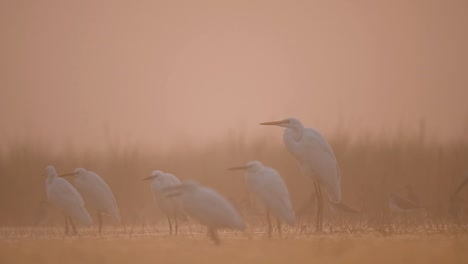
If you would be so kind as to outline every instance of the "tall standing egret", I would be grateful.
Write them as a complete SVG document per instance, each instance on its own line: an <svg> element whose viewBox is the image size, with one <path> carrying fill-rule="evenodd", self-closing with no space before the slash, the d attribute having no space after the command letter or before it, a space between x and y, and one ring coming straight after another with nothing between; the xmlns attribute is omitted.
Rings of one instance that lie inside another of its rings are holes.
<svg viewBox="0 0 468 264"><path fill-rule="evenodd" d="M241 217L231 204L221 195L213 189L203 186L194 181L186 181L179 185L167 188L164 191L168 197L180 196L183 207L185 213L199 222L199 223L208 227L208 236L217 244L221 243L217 234L217 229L223 228L227 228L240 230L244 230L246 227Z"/></svg>
<svg viewBox="0 0 468 264"><path fill-rule="evenodd" d="M277 220L278 231L281 235L281 220L291 226L294 226L296 221L295 214L291 204L290 197L287 187L279 173L272 168L265 166L259 161L250 161L244 166L230 168L230 170L246 170L245 179L250 190L256 195L266 208L267 213L268 231L269 238L271 237L272 231L272 227L270 219L270 212L275 216Z"/></svg>
<svg viewBox="0 0 468 264"><path fill-rule="evenodd" d="M177 197L167 197L163 192L164 189L181 184L180 180L175 176L169 173L165 173L159 170L156 170L152 172L151 176L143 179L144 180L151 180L151 192L152 190L154 200L161 210L166 214L169 226L170 231L170 235L172 235L172 219L175 224L175 236L178 232L178 224L177 217L183 215L180 199Z"/></svg>
<svg viewBox="0 0 468 264"><path fill-rule="evenodd" d="M338 164L332 148L324 137L316 130L312 128L305 128L300 121L294 118L289 118L279 121L265 122L260 125L274 125L286 128L283 137L284 142L288 150L296 159L299 162L301 170L304 175L312 178L314 182L315 192L317 196L318 206L317 220L316 227L317 231L322 231L323 205L323 200L321 192L321 185L325 188L331 201L337 203L341 202L341 176Z"/></svg>
<svg viewBox="0 0 468 264"><path fill-rule="evenodd" d="M73 222L75 220L83 224L88 225L92 225L92 220L88 212L84 206L84 202L80 194L73 186L73 185L66 180L57 176L57 172L53 166L47 166L46 171L47 176L46 183L46 192L48 200L50 203L64 213L65 217L65 232L67 235L69 231L68 224L69 221L73 229L73 232L76 236L77 231Z"/></svg>
<svg viewBox="0 0 468 264"><path fill-rule="evenodd" d="M69 176L73 175L77 177L74 180L75 185L80 192L83 196L86 204L94 208L97 212L98 221L99 227L99 233L101 233L102 227L102 212L111 215L116 221L121 222L121 218L118 207L113 194L111 190L105 181L97 174L91 171L89 171L83 168L76 168L74 172L66 174L60 175L60 177Z"/></svg>

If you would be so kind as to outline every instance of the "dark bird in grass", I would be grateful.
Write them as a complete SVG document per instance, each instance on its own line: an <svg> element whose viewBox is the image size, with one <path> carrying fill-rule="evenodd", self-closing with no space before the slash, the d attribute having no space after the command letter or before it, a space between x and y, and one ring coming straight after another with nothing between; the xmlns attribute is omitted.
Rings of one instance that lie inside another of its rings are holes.
<svg viewBox="0 0 468 264"><path fill-rule="evenodd" d="M451 196L450 198L449 211L450 215L457 221L459 221L464 201L460 198L459 194L468 183L468 173L466 173L464 179Z"/></svg>
<svg viewBox="0 0 468 264"><path fill-rule="evenodd" d="M390 193L389 203L390 209L394 212L399 213L408 212L412 212L416 210L424 209L425 208L421 206L406 198L400 196L396 194L392 193L391 195Z"/></svg>
<svg viewBox="0 0 468 264"><path fill-rule="evenodd" d="M356 215L361 213L358 210L354 209L343 203L342 202L338 203L337 203L330 201L329 203L331 211L337 214L342 215Z"/></svg>

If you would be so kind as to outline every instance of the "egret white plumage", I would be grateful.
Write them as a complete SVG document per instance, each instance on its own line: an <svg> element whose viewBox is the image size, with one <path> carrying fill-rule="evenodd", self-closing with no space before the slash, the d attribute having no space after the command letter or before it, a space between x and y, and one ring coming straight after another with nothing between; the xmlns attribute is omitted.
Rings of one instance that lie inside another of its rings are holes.
<svg viewBox="0 0 468 264"><path fill-rule="evenodd" d="M291 204L290 197L287 187L279 173L272 168L265 166L259 161L250 161L244 166L230 168L230 170L246 170L245 179L249 188L263 204L266 208L267 213L268 231L269 238L271 237L272 231L272 227L270 217L270 211L277 220L278 231L281 235L281 220L291 226L294 226L296 221L295 214Z"/></svg>
<svg viewBox="0 0 468 264"><path fill-rule="evenodd" d="M86 205L91 207L97 211L98 222L99 226L99 231L101 234L102 226L102 214L104 213L112 216L117 222L121 223L121 218L117 204L113 194L110 188L104 180L97 174L91 171L89 171L83 168L76 168L74 172L61 175L59 177L70 176L75 176L74 183L86 202Z"/></svg>
<svg viewBox="0 0 468 264"><path fill-rule="evenodd" d="M294 118L288 118L281 121L265 122L260 125L273 125L286 128L283 135L284 142L288 150L296 159L299 163L302 173L307 176L313 179L318 202L317 226L316 224L317 232L322 230L323 205L323 201L321 193L321 185L325 188L331 201L337 203L341 202L341 176L338 164L332 148L324 137L316 130L312 128L305 128L300 121Z"/></svg>
<svg viewBox="0 0 468 264"><path fill-rule="evenodd" d="M57 176L57 172L53 166L47 166L46 171L47 176L46 183L46 192L48 200L50 203L64 213L65 217L65 232L67 235L69 231L68 226L68 221L72 225L73 233L77 235L77 231L73 222L75 220L85 225L92 225L92 220L88 212L84 206L84 202L80 194L73 186L73 185L66 180Z"/></svg>
<svg viewBox="0 0 468 264"><path fill-rule="evenodd" d="M178 232L178 215L179 217L183 216L182 205L180 199L177 197L167 197L163 191L165 189L169 187L176 186L181 184L180 180L174 175L169 173L165 173L159 170L156 170L152 172L151 176L143 179L144 180L151 180L151 189L153 196L154 200L161 210L166 214L169 226L170 231L170 235L172 235L172 220L175 224L175 236Z"/></svg>
<svg viewBox="0 0 468 264"><path fill-rule="evenodd" d="M217 244L221 243L220 242L216 229L225 228L240 230L244 230L246 227L241 217L231 204L221 195L213 189L206 187L194 181L186 181L179 185L164 189L167 197L180 196L185 213L199 222L199 223L208 227L208 236Z"/></svg>

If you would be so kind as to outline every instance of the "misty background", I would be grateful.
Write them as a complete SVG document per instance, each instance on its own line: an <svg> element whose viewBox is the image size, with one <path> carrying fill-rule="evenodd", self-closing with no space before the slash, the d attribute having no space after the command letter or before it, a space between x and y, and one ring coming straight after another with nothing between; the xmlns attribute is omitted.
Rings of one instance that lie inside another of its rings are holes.
<svg viewBox="0 0 468 264"><path fill-rule="evenodd" d="M223 142L227 133L243 135L246 140L264 137L281 137L281 131L266 131L258 122L293 117L301 119L305 125L317 128L327 136L342 132L352 138L363 136L378 139L393 139L403 135L418 135L423 127L427 139L443 143L468 139L468 49L468 2L460 1L222 1L141 1L137 3L125 1L0 1L0 30L2 34L0 45L0 121L0 139L4 148L10 142L43 142L50 147L101 148L110 143L168 150L175 145L189 144L202 146L212 141Z"/></svg>
<svg viewBox="0 0 468 264"><path fill-rule="evenodd" d="M220 191L244 214L251 211L253 197L245 200L246 190L242 174L227 173L226 168L257 159L278 170L286 180L296 210L309 196L312 189L310 181L301 174L295 161L282 143L282 129L259 126L259 122L297 117L307 126L321 130L333 147L342 173L343 203L375 216L388 208L388 193L404 194L406 185L412 184L432 219L446 219L450 196L463 178L468 158L468 1L463 1L210 1L0 1L0 150L0 223L8 225L31 225L34 220L34 209L45 197L43 172L46 165L55 165L59 173L71 172L75 167L84 167L101 175L113 190L126 223L147 221L156 215L148 183L140 181L155 169L171 172L182 179L193 178ZM467 200L467 192L460 194Z"/></svg>

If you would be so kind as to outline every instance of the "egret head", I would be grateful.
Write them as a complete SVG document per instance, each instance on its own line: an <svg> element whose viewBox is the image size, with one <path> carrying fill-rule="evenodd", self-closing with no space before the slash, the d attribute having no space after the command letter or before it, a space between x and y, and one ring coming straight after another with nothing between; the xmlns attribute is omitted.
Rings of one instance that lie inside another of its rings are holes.
<svg viewBox="0 0 468 264"><path fill-rule="evenodd" d="M264 166L263 165L260 161L254 160L246 163L246 165L235 167L229 168L229 170L255 170L259 169Z"/></svg>
<svg viewBox="0 0 468 264"><path fill-rule="evenodd" d="M302 123L298 120L294 118L288 118L286 119L285 119L277 121L265 122L259 124L262 125L273 125L288 128L298 128L303 127Z"/></svg>
<svg viewBox="0 0 468 264"><path fill-rule="evenodd" d="M159 170L154 170L151 174L151 176L141 179L144 180L151 180L155 179L161 175L163 174L163 172Z"/></svg>
<svg viewBox="0 0 468 264"><path fill-rule="evenodd" d="M46 169L46 173L44 174L50 177L51 176L57 176L57 173L55 167L51 166L47 166Z"/></svg>
<svg viewBox="0 0 468 264"><path fill-rule="evenodd" d="M74 174L77 175L86 175L88 171L86 169L82 168L77 168L74 170Z"/></svg>

